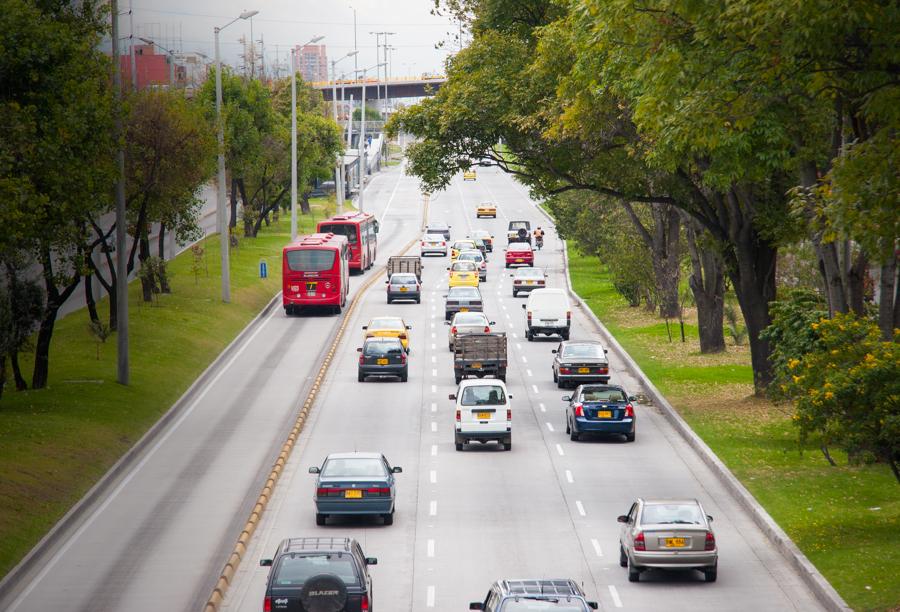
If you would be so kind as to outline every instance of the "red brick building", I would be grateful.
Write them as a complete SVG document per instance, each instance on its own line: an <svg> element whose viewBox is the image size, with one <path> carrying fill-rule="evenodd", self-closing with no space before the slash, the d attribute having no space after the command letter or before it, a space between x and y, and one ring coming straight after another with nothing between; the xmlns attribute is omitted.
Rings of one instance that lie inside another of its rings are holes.
<svg viewBox="0 0 900 612"><path fill-rule="evenodd" d="M144 89L151 86L171 86L169 64L170 58L167 54L157 53L153 45L135 45L134 49L137 80L137 89ZM131 57L125 48L120 58L120 64L123 84L129 87L132 81L131 70Z"/></svg>

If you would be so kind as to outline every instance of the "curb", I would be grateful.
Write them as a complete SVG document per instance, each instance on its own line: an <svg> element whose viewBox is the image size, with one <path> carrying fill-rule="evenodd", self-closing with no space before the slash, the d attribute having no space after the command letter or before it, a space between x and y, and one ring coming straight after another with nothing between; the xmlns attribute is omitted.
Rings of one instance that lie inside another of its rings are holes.
<svg viewBox="0 0 900 612"><path fill-rule="evenodd" d="M52 549L58 547L59 537L62 532L72 529L90 508L115 485L120 476L131 467L145 449L153 443L164 430L184 409L198 390L209 380L220 365L229 358L246 337L255 331L282 296L280 290L248 324L220 353L195 380L182 395L113 465L56 523L25 556L0 582L0 601L11 596L21 580L32 570L37 560Z"/></svg>
<svg viewBox="0 0 900 612"><path fill-rule="evenodd" d="M567 290L627 368L641 383L652 403L660 409L662 414L716 476L729 492L750 515L753 521L798 574L800 578L826 610L833 612L852 612L851 608L776 522L711 449L692 429L650 380L594 313L584 299L574 291L569 274L569 264L566 241L562 239L565 275ZM535 206L553 224L553 219L542 207Z"/></svg>
<svg viewBox="0 0 900 612"><path fill-rule="evenodd" d="M326 377L332 361L353 313L364 296L387 269L383 266L371 275L360 287L346 309L341 322L329 346L312 385L290 432L285 440L253 508L228 558L204 607L204 612L217 612L223 602L237 570L249 546L250 541L261 520L281 475L303 430L321 387ZM429 205L429 199L426 195L424 202L424 209L420 229L424 229ZM399 253L404 254L420 239L417 235L401 249Z"/></svg>

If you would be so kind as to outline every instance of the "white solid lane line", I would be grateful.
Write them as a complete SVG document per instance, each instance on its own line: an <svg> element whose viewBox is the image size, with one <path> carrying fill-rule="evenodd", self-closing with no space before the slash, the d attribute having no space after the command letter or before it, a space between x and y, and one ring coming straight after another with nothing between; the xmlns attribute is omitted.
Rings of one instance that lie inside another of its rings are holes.
<svg viewBox="0 0 900 612"><path fill-rule="evenodd" d="M565 475L568 483L574 483L574 479L571 470L566 469L565 471Z"/></svg>
<svg viewBox="0 0 900 612"><path fill-rule="evenodd" d="M619 608L623 607L621 600L615 586L613 585L607 585L614 603L615 607Z"/></svg>
<svg viewBox="0 0 900 612"><path fill-rule="evenodd" d="M586 513L583 505L581 501L576 500L576 506L579 513L582 517L586 516Z"/></svg>
<svg viewBox="0 0 900 612"><path fill-rule="evenodd" d="M597 539L591 539L591 542L595 552L598 557L602 557L603 553L599 542Z"/></svg>

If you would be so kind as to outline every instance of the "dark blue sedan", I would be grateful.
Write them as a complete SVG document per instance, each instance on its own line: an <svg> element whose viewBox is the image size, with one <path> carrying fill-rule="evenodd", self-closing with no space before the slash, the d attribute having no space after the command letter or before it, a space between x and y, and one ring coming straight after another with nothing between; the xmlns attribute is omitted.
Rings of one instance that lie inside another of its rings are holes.
<svg viewBox="0 0 900 612"><path fill-rule="evenodd" d="M353 453L334 453L327 456L321 467L310 467L309 472L318 475L314 500L316 505L316 525L325 525L328 516L347 515L374 515L382 517L385 525L391 525L393 521L396 494L394 474L402 472L402 468L396 466L391 467L385 457L379 453L351 452Z"/></svg>
<svg viewBox="0 0 900 612"><path fill-rule="evenodd" d="M563 396L563 401L568 401L566 432L574 442L579 440L582 434L594 433L599 434L613 434L624 435L627 441L634 441L636 434L636 422L633 404L636 398L628 395L622 387L616 385L589 384L578 386L572 396Z"/></svg>

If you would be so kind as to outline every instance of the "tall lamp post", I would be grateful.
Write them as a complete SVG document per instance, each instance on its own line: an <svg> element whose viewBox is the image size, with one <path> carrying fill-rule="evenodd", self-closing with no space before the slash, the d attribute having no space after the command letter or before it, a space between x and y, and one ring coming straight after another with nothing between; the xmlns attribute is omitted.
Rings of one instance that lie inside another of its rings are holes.
<svg viewBox="0 0 900 612"><path fill-rule="evenodd" d="M336 160L335 171L335 185L337 200L337 214L343 214L344 194L343 157L342 152L340 159ZM336 98L337 94L336 77L336 64L345 59L351 57L355 57L359 52L354 50L339 58L331 61L332 75L332 94L333 120L337 122L337 102Z"/></svg>
<svg viewBox="0 0 900 612"><path fill-rule="evenodd" d="M297 141L296 84L296 53L297 47L291 48L291 238L292 242L297 238L297 203L298 199L297 172ZM300 47L301 48L320 41L325 37L324 36L316 36Z"/></svg>
<svg viewBox="0 0 900 612"><path fill-rule="evenodd" d="M360 73L362 74L361 105L361 122L360 126L359 151L360 166L358 210L364 212L364 192L366 171L365 134L366 113L365 96L366 82L367 72L372 69L378 69L384 65L383 62L369 68L357 72L357 79Z"/></svg>
<svg viewBox="0 0 900 612"><path fill-rule="evenodd" d="M217 215L217 227L220 234L221 280L222 302L230 303L229 233L226 222L225 182L224 135L224 129L222 113L222 95L221 66L219 46L219 35L221 31L238 20L245 20L257 14L256 10L245 11L224 26L214 28L216 76L216 105L218 156Z"/></svg>
<svg viewBox="0 0 900 612"><path fill-rule="evenodd" d="M161 45L154 40L142 37L138 39L149 45L155 46L166 53L169 57L168 64L169 62L169 69L170 87L175 88L175 76L174 72L175 60L175 55L174 51L166 48Z"/></svg>

